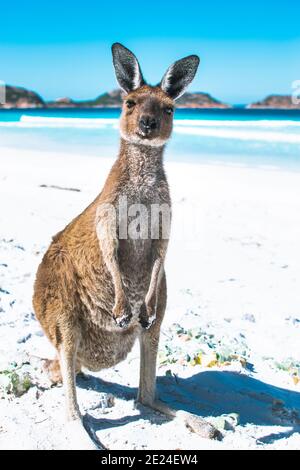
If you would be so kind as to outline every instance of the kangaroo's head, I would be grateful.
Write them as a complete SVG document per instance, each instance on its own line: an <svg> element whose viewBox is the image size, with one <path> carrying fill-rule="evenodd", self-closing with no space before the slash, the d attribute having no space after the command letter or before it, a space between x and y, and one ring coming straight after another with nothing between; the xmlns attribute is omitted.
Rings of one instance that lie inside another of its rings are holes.
<svg viewBox="0 0 300 470"><path fill-rule="evenodd" d="M192 81L196 73L200 61L198 56L194 55L189 56L177 61L168 68L159 85L155 86L151 86L147 85L144 79L137 59L133 53L119 43L115 43L112 47L113 61L118 82L125 94L123 101L122 113L120 123L121 136L126 140L135 144L155 146L162 146L169 138L171 134L173 122L173 115L175 100L183 94L186 88Z"/></svg>

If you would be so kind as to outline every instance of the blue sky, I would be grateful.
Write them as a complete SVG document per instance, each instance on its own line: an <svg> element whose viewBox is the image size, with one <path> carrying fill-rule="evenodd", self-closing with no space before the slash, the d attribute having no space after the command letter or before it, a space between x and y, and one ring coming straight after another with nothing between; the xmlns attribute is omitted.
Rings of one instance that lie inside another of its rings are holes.
<svg viewBox="0 0 300 470"><path fill-rule="evenodd" d="M147 2L133 0L129 1L105 1L85 0L84 2L56 0L50 2L16 0L12 3L6 2L0 5L0 79L9 84L24 86L38 92L47 99L68 96L77 99L91 98L116 87L111 61L110 45L116 41L121 42L134 51L139 58L144 75L149 82L157 83L169 65L182 56L195 53L201 57L200 69L190 90L205 91L222 100L232 103L244 103L261 98L270 93L291 93L291 82L300 78L300 4L297 0L273 1L254 0L250 2L232 1L190 1L166 0Z"/></svg>

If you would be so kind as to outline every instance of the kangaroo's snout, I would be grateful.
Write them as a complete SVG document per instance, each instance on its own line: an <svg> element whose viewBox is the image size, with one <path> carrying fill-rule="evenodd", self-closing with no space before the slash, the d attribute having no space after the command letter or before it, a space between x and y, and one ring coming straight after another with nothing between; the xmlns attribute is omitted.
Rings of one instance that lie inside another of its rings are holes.
<svg viewBox="0 0 300 470"><path fill-rule="evenodd" d="M157 129L158 125L158 119L150 115L142 115L139 121L139 127L142 132L146 134L150 134L153 130Z"/></svg>

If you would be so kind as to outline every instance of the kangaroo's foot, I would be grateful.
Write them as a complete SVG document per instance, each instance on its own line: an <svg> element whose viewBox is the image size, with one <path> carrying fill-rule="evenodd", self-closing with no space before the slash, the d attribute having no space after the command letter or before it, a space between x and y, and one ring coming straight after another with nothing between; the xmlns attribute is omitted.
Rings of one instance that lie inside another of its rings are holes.
<svg viewBox="0 0 300 470"><path fill-rule="evenodd" d="M45 371L51 383L55 385L61 383L62 383L62 376L60 368L59 360L57 359L51 359L53 360L47 359L43 359L43 363L42 367L44 371Z"/></svg>
<svg viewBox="0 0 300 470"><path fill-rule="evenodd" d="M211 439L221 440L223 436L220 431L207 421L200 417L191 413L184 412L178 412L178 418L182 420L187 428L201 437ZM181 414L182 413L182 417Z"/></svg>
<svg viewBox="0 0 300 470"><path fill-rule="evenodd" d="M181 422L190 430L198 435L203 438L221 440L222 435L218 429L204 419L198 416L191 413L179 410L175 410L169 407L158 399L152 402L147 402L143 403L140 399L137 403L137 408L139 404L148 407L165 415L171 418L175 418Z"/></svg>

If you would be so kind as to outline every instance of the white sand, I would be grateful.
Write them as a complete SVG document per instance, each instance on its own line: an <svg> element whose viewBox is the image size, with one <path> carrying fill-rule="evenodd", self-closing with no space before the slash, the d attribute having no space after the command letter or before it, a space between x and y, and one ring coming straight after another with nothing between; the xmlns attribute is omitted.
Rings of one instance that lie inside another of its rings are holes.
<svg viewBox="0 0 300 470"><path fill-rule="evenodd" d="M174 220L167 264L169 299L161 342L161 348L170 340L168 327L175 322L186 328L199 327L217 341L239 350L245 347L248 362L254 365L252 371L235 362L228 366L207 368L173 364L158 368L159 390L164 400L206 416L234 412L239 413L241 424L232 431L225 431L223 442L210 442L190 433L176 421L168 421L158 414L146 410L141 414L132 407L138 381L138 347L134 349L127 360L113 369L94 374L104 380L93 378L79 381L79 400L83 408L100 420L92 426L105 445L112 449L152 448L163 449L247 448L291 449L300 447L300 383L293 383L291 370L280 370L277 364L299 361L300 311L299 269L300 263L300 174L273 170L177 163L168 163L167 169L173 201ZM2 148L0 152L0 361L0 371L6 369L14 361L29 371L36 385L19 398L6 394L0 402L0 448L48 449L70 447L64 432L63 399L61 387L49 388L38 358L49 356L53 353L32 313L31 297L35 272L52 235L59 231L93 199L101 189L112 162L101 158L40 153ZM116 398L115 406L104 415L93 409L99 402L99 392L111 392ZM80 188L80 192L41 188L41 184ZM177 374L177 378L164 376L167 369Z"/></svg>

